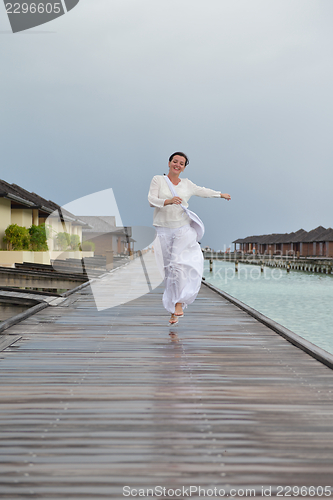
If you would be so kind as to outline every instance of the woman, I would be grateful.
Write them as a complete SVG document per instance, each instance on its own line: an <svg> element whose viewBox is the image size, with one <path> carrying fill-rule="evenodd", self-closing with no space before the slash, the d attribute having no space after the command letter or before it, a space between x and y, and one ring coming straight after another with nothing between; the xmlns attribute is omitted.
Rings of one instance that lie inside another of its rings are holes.
<svg viewBox="0 0 333 500"><path fill-rule="evenodd" d="M203 258L200 246L196 240L197 233L190 225L191 220L184 211L180 205L188 206L188 201L192 195L203 197L220 197L230 201L230 195L202 187L197 186L188 179L180 179L180 175L189 163L187 156L181 152L174 152L169 159L169 171L168 176L178 196L173 196L165 176L160 175L154 176L151 182L148 198L150 205L155 208L153 221L161 247L163 259L165 280L165 290L163 296L163 304L166 310L171 313L170 324L176 324L179 317L183 316L183 309L194 301L199 291L203 272Z"/></svg>

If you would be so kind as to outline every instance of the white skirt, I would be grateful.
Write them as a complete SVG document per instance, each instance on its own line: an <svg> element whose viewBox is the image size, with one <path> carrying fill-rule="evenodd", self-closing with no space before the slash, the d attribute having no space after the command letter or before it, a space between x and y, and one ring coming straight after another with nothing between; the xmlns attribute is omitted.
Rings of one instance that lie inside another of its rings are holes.
<svg viewBox="0 0 333 500"><path fill-rule="evenodd" d="M200 289L203 272L203 255L200 246L196 241L197 233L190 225L186 225L179 228L175 228L156 227L159 244L159 249L155 247L155 253L157 260L163 263L165 290L163 296L163 306L169 313L174 313L176 303L181 303L183 308L185 308L194 301Z"/></svg>

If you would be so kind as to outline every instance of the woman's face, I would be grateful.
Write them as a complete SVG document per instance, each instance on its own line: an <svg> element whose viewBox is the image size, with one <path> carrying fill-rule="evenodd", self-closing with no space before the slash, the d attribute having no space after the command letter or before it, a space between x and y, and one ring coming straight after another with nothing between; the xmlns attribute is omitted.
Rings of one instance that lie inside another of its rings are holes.
<svg viewBox="0 0 333 500"><path fill-rule="evenodd" d="M185 158L183 156L175 155L171 161L169 163L169 173L178 174L178 175L184 171L186 162Z"/></svg>

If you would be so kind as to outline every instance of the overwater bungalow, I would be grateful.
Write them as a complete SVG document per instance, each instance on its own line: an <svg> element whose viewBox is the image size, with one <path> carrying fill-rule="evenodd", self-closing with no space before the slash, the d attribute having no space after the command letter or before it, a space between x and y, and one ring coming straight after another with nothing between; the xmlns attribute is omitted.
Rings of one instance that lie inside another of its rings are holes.
<svg viewBox="0 0 333 500"><path fill-rule="evenodd" d="M290 233L280 234L276 233L264 235L249 236L245 238L240 238L234 241L235 250L246 254L273 255L304 257L322 257L333 258L333 228L326 229L320 225L318 227L308 232L303 229Z"/></svg>

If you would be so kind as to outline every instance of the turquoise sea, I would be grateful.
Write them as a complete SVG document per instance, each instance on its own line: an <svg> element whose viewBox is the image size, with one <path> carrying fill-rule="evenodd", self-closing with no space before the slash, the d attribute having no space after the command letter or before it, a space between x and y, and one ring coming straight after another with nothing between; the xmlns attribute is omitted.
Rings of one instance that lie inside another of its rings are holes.
<svg viewBox="0 0 333 500"><path fill-rule="evenodd" d="M310 273L299 271L292 271L288 273L285 269L265 267L262 274L259 266L239 264L239 271L235 274L235 264L231 262L219 261L213 261L213 272L209 273L209 261L205 261L204 270L204 276L208 282L236 298L325 350L333 354L333 275L328 275L317 273Z"/></svg>

